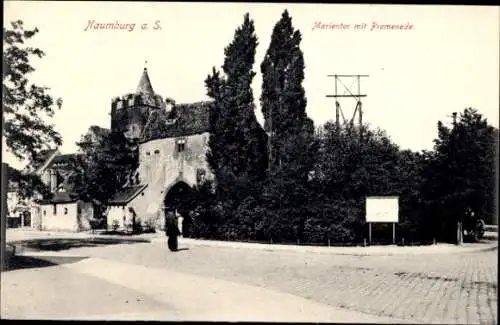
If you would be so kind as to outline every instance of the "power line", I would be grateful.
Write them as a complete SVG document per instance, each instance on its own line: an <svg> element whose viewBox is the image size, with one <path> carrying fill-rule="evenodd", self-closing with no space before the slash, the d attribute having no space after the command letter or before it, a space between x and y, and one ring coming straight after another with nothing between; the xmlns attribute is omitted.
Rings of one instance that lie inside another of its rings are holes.
<svg viewBox="0 0 500 325"><path fill-rule="evenodd" d="M360 136L361 136L363 112L361 98L368 96L361 93L361 78L365 77L369 77L369 75L344 75L335 74L331 75L327 75L327 77L334 77L334 94L330 95L326 95L327 98L335 98L336 126L338 131L340 127L340 116L342 115L343 122L351 127L352 127L357 115L358 119L358 123L360 127ZM345 119L344 114L339 101L339 98L353 98L356 103L352 117L349 122ZM351 79L353 80L350 86L348 88L342 80ZM338 94L338 87L339 83L345 89L343 94ZM355 94L351 87L357 82L357 91ZM345 93L346 90L349 94L347 96Z"/></svg>

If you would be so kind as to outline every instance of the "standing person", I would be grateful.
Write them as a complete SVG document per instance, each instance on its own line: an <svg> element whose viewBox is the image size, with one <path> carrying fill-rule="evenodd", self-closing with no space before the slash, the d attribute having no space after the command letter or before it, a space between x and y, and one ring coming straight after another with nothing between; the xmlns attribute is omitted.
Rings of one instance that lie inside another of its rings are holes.
<svg viewBox="0 0 500 325"><path fill-rule="evenodd" d="M172 211L168 211L166 216L166 220L165 225L166 236L168 236L168 246L171 251L177 251L178 247L178 237L180 234L177 224L174 212Z"/></svg>
<svg viewBox="0 0 500 325"><path fill-rule="evenodd" d="M137 221L137 215L133 207L129 207L128 210L129 218L129 222L131 222L131 232L134 233L138 233L139 231L139 225Z"/></svg>

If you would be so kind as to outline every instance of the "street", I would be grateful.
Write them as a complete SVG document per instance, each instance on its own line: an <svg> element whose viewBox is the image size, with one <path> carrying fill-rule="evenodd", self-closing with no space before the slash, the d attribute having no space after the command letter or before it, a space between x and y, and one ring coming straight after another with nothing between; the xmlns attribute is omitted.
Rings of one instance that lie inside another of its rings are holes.
<svg viewBox="0 0 500 325"><path fill-rule="evenodd" d="M460 251L442 254L369 255L365 256L286 250L239 248L194 245L190 240L180 238L180 252L168 252L165 239L157 238L149 242L133 242L92 245L77 245L73 248L57 251L48 249L38 252L24 251L24 256L46 261L48 265L12 270L2 274L2 315L7 318L84 319L240 320L354 322L469 323L493 324L497 322L497 295L498 249L484 251Z"/></svg>

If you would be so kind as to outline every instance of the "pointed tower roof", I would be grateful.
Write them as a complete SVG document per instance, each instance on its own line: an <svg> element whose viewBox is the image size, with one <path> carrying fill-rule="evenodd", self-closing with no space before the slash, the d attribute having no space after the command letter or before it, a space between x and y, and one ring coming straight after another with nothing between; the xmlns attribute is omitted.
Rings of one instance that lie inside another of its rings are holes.
<svg viewBox="0 0 500 325"><path fill-rule="evenodd" d="M145 67L139 82L137 89L137 93L143 93L147 94L154 95L154 91L152 87L151 82L148 75L147 68Z"/></svg>

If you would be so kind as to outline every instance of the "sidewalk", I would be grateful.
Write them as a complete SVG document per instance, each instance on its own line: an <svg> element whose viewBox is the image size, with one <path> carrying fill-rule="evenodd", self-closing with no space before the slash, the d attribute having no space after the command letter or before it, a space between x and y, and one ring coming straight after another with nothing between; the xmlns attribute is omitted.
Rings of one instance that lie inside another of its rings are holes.
<svg viewBox="0 0 500 325"><path fill-rule="evenodd" d="M348 247L340 247L284 245L280 244L266 244L208 240L185 238L179 237L179 245L234 248L237 249L256 249L272 251L289 251L319 253L341 255L349 255L368 256L372 255L381 256L404 255L441 254L476 252L492 250L498 248L498 240L490 241L483 243L469 243L459 246L451 244L440 244L425 246L402 246L390 245L386 246ZM111 238L133 240L147 240L153 242L162 242L166 241L166 237L162 232L150 234L145 234L130 236L105 235L86 233L77 233L59 232L31 231L12 229L7 229L7 243L11 244L20 241L33 239L80 238Z"/></svg>
<svg viewBox="0 0 500 325"><path fill-rule="evenodd" d="M345 255L370 256L414 255L435 254L440 254L461 253L487 251L499 248L497 241L485 243L464 244L460 246L449 244L440 244L425 246L405 246L387 245L389 246L345 247L307 246L272 244L267 244L221 241L202 240L187 238L179 238L179 244L197 246L220 247L243 249L257 249L271 251L284 251L307 252L324 254ZM165 241L165 237L154 237L151 241Z"/></svg>

